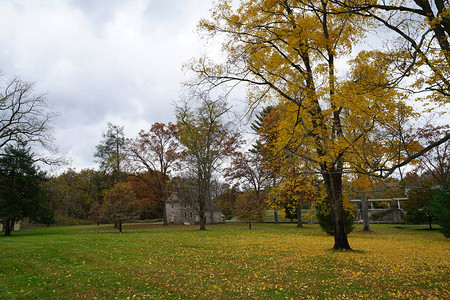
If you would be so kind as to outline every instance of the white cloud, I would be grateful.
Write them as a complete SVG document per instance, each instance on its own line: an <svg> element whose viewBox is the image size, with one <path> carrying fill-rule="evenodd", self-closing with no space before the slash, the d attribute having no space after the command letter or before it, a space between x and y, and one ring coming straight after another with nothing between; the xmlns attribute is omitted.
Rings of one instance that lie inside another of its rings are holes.
<svg viewBox="0 0 450 300"><path fill-rule="evenodd" d="M72 157L74 166L80 168L93 166L93 154L108 121L125 126L127 135L134 136L141 129L146 129L154 122L167 122L174 119L172 103L179 97L183 77L182 64L198 54L202 47L195 31L197 23L201 17L207 17L211 2L199 0L169 0L165 1L137 0L132 1L104 0L98 1L63 0L10 1L0 1L1 16L0 21L0 68L6 76L18 76L27 81L34 81L38 92L47 94L48 103L62 116L55 123L55 137L61 153Z"/></svg>

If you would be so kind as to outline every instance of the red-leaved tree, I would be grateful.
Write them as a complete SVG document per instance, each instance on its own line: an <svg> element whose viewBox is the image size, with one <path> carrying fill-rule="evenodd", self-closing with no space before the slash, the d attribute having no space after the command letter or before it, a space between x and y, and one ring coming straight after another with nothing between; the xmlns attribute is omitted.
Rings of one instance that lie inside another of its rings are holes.
<svg viewBox="0 0 450 300"><path fill-rule="evenodd" d="M162 123L154 123L148 132L142 130L135 139L131 139L127 140L128 156L128 161L132 172L134 176L140 179L161 196L163 204L163 215L164 225L168 225L165 203L170 196L169 180L169 176L180 156L179 148L179 144L175 138L177 133L177 126L171 123L166 124Z"/></svg>

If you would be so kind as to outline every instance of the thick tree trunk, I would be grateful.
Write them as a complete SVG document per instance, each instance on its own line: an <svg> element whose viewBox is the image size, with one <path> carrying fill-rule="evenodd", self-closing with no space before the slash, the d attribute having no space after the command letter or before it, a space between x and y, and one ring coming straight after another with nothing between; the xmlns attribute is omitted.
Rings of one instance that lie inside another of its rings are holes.
<svg viewBox="0 0 450 300"><path fill-rule="evenodd" d="M274 209L274 220L275 224L279 224L278 215L277 209Z"/></svg>
<svg viewBox="0 0 450 300"><path fill-rule="evenodd" d="M10 231L13 232L14 230L14 224L16 224L16 218L12 218L11 221L11 225L10 223L11 227Z"/></svg>
<svg viewBox="0 0 450 300"><path fill-rule="evenodd" d="M361 209L363 220L364 228L363 226L363 231L368 232L370 231L369 223L368 204L368 198L366 194L363 194L361 197Z"/></svg>
<svg viewBox="0 0 450 300"><path fill-rule="evenodd" d="M249 220L249 229L252 229L252 222L253 221Z"/></svg>
<svg viewBox="0 0 450 300"><path fill-rule="evenodd" d="M205 209L205 204L204 197L203 199L200 195L199 202L199 216L200 230L206 230L206 226Z"/></svg>
<svg viewBox="0 0 450 300"><path fill-rule="evenodd" d="M14 216L13 218L10 219L10 232L13 232L14 230L14 226L16 221L14 220L16 220Z"/></svg>
<svg viewBox="0 0 450 300"><path fill-rule="evenodd" d="M299 201L297 201L297 227L302 227L302 223L301 210L301 202Z"/></svg>
<svg viewBox="0 0 450 300"><path fill-rule="evenodd" d="M122 232L122 221L120 221L122 220L118 221L118 224L119 232Z"/></svg>
<svg viewBox="0 0 450 300"><path fill-rule="evenodd" d="M3 235L7 236L10 236L11 234L11 227L10 222L11 224L11 219L7 218L9 219L6 219L5 224L5 234Z"/></svg>
<svg viewBox="0 0 450 300"><path fill-rule="evenodd" d="M347 235L345 231L345 220L343 204L342 191L342 173L337 171L334 172L327 172L322 174L324 179L327 194L331 209L333 221L334 237L335 243L333 249L336 250L352 250L348 242Z"/></svg>

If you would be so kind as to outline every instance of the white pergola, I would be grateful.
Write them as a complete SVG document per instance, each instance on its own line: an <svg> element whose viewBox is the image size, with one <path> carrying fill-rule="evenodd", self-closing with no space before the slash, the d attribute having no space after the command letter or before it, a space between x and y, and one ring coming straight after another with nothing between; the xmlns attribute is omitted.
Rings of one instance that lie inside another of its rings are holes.
<svg viewBox="0 0 450 300"><path fill-rule="evenodd" d="M389 210L391 207L391 202L397 202L397 209L402 210L400 202L408 200L408 198L391 198L389 199L368 199L368 201L370 204L370 209L375 209L373 205L374 202L387 202ZM361 199L354 199L352 200L349 201L355 204L358 202L361 202Z"/></svg>

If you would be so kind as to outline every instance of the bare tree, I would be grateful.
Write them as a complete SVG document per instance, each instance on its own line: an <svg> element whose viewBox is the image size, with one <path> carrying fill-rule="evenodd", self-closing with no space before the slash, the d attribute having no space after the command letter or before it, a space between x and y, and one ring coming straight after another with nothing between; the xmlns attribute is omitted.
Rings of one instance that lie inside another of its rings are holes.
<svg viewBox="0 0 450 300"><path fill-rule="evenodd" d="M31 146L39 146L52 153L56 152L53 143L51 121L56 117L55 113L51 112L46 103L44 95L36 95L33 91L33 84L25 82L16 77L7 82L0 93L0 150L9 144L13 144L19 142L25 142ZM43 158L35 158L38 160L46 160ZM0 155L3 155L3 151L0 151Z"/></svg>

